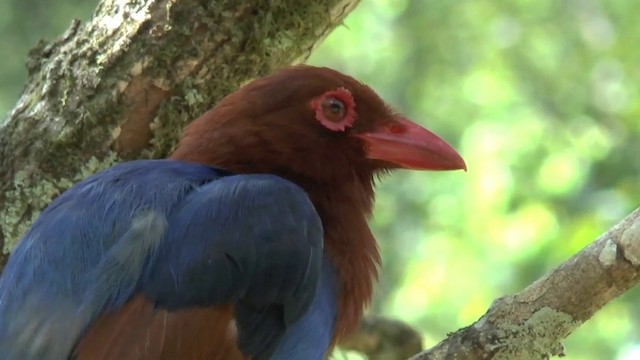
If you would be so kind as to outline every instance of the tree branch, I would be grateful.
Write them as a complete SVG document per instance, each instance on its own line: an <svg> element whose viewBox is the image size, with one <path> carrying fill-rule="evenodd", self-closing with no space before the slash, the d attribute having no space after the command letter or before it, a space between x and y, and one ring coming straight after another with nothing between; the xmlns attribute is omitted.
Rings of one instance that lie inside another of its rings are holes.
<svg viewBox="0 0 640 360"><path fill-rule="evenodd" d="M500 298L495 301L485 315L473 324L457 331L432 348L414 356L409 360L418 360L539 359L565 355L561 341L590 318L601 308L640 282L640 207L610 229L594 242L570 259L517 294ZM406 351L420 349L419 335L406 325L394 320L375 317L365 319L357 334L340 346L348 349L358 351L367 355L369 359L404 359L409 356Z"/></svg>
<svg viewBox="0 0 640 360"><path fill-rule="evenodd" d="M552 355L564 356L563 347L560 342L579 326L594 315L600 308L638 283L640 264L640 208L609 230L593 243L563 264L519 293L496 300L485 315L472 325L457 331L433 348L411 358L411 360L431 360L450 359L463 360L486 359L545 359Z"/></svg>
<svg viewBox="0 0 640 360"><path fill-rule="evenodd" d="M113 0L104 0L99 5L92 19L85 25L76 20L61 38L50 44L41 43L31 51L28 61L29 78L23 94L7 120L0 124L0 249L0 270L7 258L7 253L51 199L79 180L122 159L164 157L174 145L184 125L243 83L308 56L314 46L330 32L357 4L359 0L255 0L250 2L239 0L149 0L125 2Z"/></svg>

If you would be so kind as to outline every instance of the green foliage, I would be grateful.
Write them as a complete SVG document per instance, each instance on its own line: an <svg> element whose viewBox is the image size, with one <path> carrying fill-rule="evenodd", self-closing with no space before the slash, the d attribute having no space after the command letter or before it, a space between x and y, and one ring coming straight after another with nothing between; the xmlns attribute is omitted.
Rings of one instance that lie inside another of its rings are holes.
<svg viewBox="0 0 640 360"><path fill-rule="evenodd" d="M318 50L309 62L344 70L372 86L396 108L445 137L461 151L469 167L468 173L420 173L401 171L384 179L379 187L374 225L384 255L384 269L373 311L403 319L423 330L427 347L481 316L495 297L518 291L572 255L640 204L640 88L640 29L637 25L637 6L632 0L528 1L505 0L445 1L366 0ZM0 71L0 114L10 111L24 82L26 53L41 36L51 39L64 31L73 17L88 18L94 3L76 0L59 0L53 3L11 0L0 3L0 43L5 53ZM568 359L634 359L640 357L640 305L640 291L635 290L606 307L566 341Z"/></svg>

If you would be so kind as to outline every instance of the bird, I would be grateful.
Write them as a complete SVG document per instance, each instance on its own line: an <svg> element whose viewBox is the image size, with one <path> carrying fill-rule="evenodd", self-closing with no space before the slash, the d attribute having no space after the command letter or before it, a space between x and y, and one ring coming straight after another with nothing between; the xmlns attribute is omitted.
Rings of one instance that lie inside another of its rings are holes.
<svg viewBox="0 0 640 360"><path fill-rule="evenodd" d="M374 186L380 176L396 169L433 170L467 170L462 156L442 138L398 112L380 98L373 89L350 76L329 68L296 64L250 82L223 98L210 110L187 125L176 147L167 159L125 161L83 179L53 200L34 222L14 250L0 278L0 360L213 359L323 359L356 328L371 299L381 260L375 237L368 224L374 203Z"/></svg>

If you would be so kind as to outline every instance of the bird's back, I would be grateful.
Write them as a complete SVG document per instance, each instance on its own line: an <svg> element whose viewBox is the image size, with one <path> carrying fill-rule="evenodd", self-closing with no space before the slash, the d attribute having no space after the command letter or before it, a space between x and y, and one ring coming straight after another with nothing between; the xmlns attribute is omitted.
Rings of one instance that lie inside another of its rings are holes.
<svg viewBox="0 0 640 360"><path fill-rule="evenodd" d="M206 166L171 160L149 160L121 164L86 179L58 197L42 214L18 245L0 279L0 360L57 360L71 357L81 359L243 359L243 353L259 360L292 352L291 345L278 348L290 328L307 313L314 300L322 266L322 224L308 196L296 185L272 175L236 175ZM335 278L319 301L323 320L331 330L336 311ZM299 359L308 358L307 354L324 354L331 341L331 331L308 345Z"/></svg>
<svg viewBox="0 0 640 360"><path fill-rule="evenodd" d="M203 184L219 178L226 173L205 166L160 160L129 162L106 170L79 183L53 201L24 236L3 272L0 282L0 348L9 359L62 359L74 345L75 337L101 312L124 305L129 299L127 288L133 288L145 256L145 243L164 226L164 216L191 191ZM119 291L111 292L118 282L127 279L130 284L117 284ZM120 240L127 237L134 238L128 244Z"/></svg>

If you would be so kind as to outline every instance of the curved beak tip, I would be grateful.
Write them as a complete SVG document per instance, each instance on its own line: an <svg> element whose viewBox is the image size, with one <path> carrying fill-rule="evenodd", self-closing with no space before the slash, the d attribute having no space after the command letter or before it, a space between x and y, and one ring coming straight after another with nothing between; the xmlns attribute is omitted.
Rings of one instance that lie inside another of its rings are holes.
<svg viewBox="0 0 640 360"><path fill-rule="evenodd" d="M459 155L458 154L459 158L458 160L454 166L456 166L451 170L462 170L465 172L469 171L468 170L466 163L463 158Z"/></svg>

